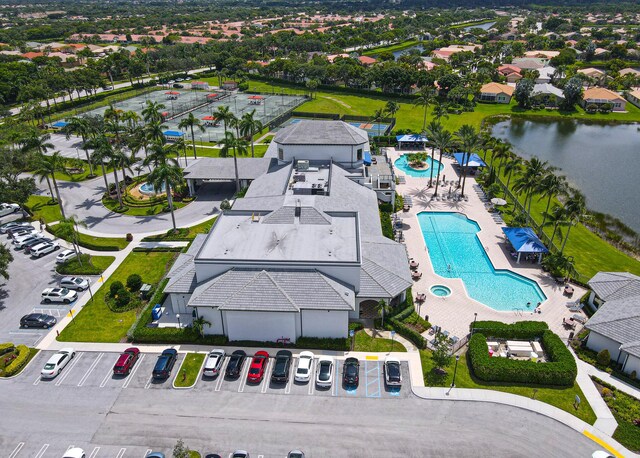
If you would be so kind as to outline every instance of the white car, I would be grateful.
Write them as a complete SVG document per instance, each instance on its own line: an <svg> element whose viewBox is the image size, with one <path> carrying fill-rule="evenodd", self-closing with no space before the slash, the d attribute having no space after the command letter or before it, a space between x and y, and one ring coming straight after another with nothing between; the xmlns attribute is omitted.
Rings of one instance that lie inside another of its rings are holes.
<svg viewBox="0 0 640 458"><path fill-rule="evenodd" d="M62 263L67 262L67 261L76 257L76 253L75 251L70 249L65 249L67 250L64 250L56 256L56 263Z"/></svg>
<svg viewBox="0 0 640 458"><path fill-rule="evenodd" d="M89 282L86 278L78 277L66 276L61 279L59 283L59 288L65 288L70 290L81 291L86 290L89 286Z"/></svg>
<svg viewBox="0 0 640 458"><path fill-rule="evenodd" d="M313 353L309 351L304 351L300 353L297 366L294 377L294 380L298 382L307 382L310 380L312 369L312 365L314 357Z"/></svg>
<svg viewBox="0 0 640 458"><path fill-rule="evenodd" d="M83 449L77 447L73 447L66 451L64 455L63 454L63 458L84 458L87 456L86 455Z"/></svg>
<svg viewBox="0 0 640 458"><path fill-rule="evenodd" d="M17 249L21 249L24 248L25 243L26 243L30 241L43 238L43 237L42 233L38 232L33 232L28 234L27 234L16 237L13 239L12 243Z"/></svg>
<svg viewBox="0 0 640 458"><path fill-rule="evenodd" d="M220 349L213 349L208 355L205 361L203 372L203 375L209 377L214 377L219 374L226 354L224 350Z"/></svg>
<svg viewBox="0 0 640 458"><path fill-rule="evenodd" d="M70 361L75 355L74 349L70 348L63 348L51 357L44 366L41 372L41 377L46 379L47 378L55 378Z"/></svg>
<svg viewBox="0 0 640 458"><path fill-rule="evenodd" d="M21 209L19 205L14 203L9 204L5 203L1 203L0 206L0 216L3 216L14 213L21 210L19 209Z"/></svg>
<svg viewBox="0 0 640 458"><path fill-rule="evenodd" d="M77 299L77 293L66 288L46 288L42 293L42 298L43 302L48 303L55 302L59 302L69 304Z"/></svg>
<svg viewBox="0 0 640 458"><path fill-rule="evenodd" d="M31 252L32 257L37 258L41 257L47 254L57 250L60 248L59 244L56 242L46 242L39 245L33 247L30 252Z"/></svg>
<svg viewBox="0 0 640 458"><path fill-rule="evenodd" d="M385 383L389 386L402 386L402 375L401 364L399 360L395 358L391 357L387 357L384 362L383 369L384 367Z"/></svg>
<svg viewBox="0 0 640 458"><path fill-rule="evenodd" d="M316 371L316 382L317 386L322 387L331 387L333 382L333 378L334 358L330 356L321 356L318 360Z"/></svg>

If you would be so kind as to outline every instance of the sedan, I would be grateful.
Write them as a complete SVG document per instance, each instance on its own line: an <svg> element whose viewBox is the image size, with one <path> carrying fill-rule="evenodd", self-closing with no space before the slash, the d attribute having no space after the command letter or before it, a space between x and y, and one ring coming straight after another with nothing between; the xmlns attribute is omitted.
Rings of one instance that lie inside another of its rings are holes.
<svg viewBox="0 0 640 458"><path fill-rule="evenodd" d="M150 452L144 457L147 458L165 458L165 454L161 452Z"/></svg>
<svg viewBox="0 0 640 458"><path fill-rule="evenodd" d="M69 449L64 453L63 458L84 458L87 456L86 455L83 449L76 447L74 447Z"/></svg>
<svg viewBox="0 0 640 458"><path fill-rule="evenodd" d="M70 348L64 348L60 350L49 359L43 368L41 372L41 377L46 379L49 378L55 378L70 361L75 355L74 349Z"/></svg>
<svg viewBox="0 0 640 458"><path fill-rule="evenodd" d="M302 451L298 450L293 450L288 453L287 458L305 458L305 455Z"/></svg>
<svg viewBox="0 0 640 458"><path fill-rule="evenodd" d="M250 458L249 454L247 451L241 450L237 450L232 454L231 458Z"/></svg>
<svg viewBox="0 0 640 458"><path fill-rule="evenodd" d="M295 372L294 380L298 382L307 382L310 380L312 363L314 358L314 354L309 351L304 351L300 353L299 358L298 365Z"/></svg>
<svg viewBox="0 0 640 458"><path fill-rule="evenodd" d="M154 379L165 379L169 377L172 369L177 359L177 350L169 348L171 349L165 349L159 357L153 370L152 374Z"/></svg>
<svg viewBox="0 0 640 458"><path fill-rule="evenodd" d="M34 313L23 316L20 321L20 327L38 327L42 328L47 329L53 326L57 323L57 319L54 317L49 315L37 313Z"/></svg>
<svg viewBox="0 0 640 458"><path fill-rule="evenodd" d="M258 351L254 356L251 362L247 376L247 381L253 383L260 383L264 375L265 367L269 358L269 354L265 351Z"/></svg>
<svg viewBox="0 0 640 458"><path fill-rule="evenodd" d="M139 349L135 347L130 347L132 348L128 348L120 355L113 368L114 375L128 375L138 359L139 355Z"/></svg>
<svg viewBox="0 0 640 458"><path fill-rule="evenodd" d="M1 203L0 206L0 216L3 216L14 213L20 210L21 209L19 205L14 203L9 204L5 203Z"/></svg>
<svg viewBox="0 0 640 458"><path fill-rule="evenodd" d="M220 349L215 349L210 351L205 361L203 372L203 375L209 377L214 377L219 375L224 359L226 354L224 350Z"/></svg>
<svg viewBox="0 0 640 458"><path fill-rule="evenodd" d="M19 227L33 227L30 223L26 222L17 222L13 221L15 222L11 222L0 225L0 234L5 234L11 229Z"/></svg>
<svg viewBox="0 0 640 458"><path fill-rule="evenodd" d="M289 375L291 362L292 358L292 353L287 350L279 350L276 355L274 367L272 371L271 380L272 383L287 383L289 379Z"/></svg>
<svg viewBox="0 0 640 458"><path fill-rule="evenodd" d="M44 303L59 302L69 304L77 299L77 293L66 288L46 288L42 293L42 299Z"/></svg>
<svg viewBox="0 0 640 458"><path fill-rule="evenodd" d="M316 382L317 386L322 387L331 387L333 380L333 373L334 361L333 357L329 356L321 356L318 361L317 365L316 376Z"/></svg>
<svg viewBox="0 0 640 458"><path fill-rule="evenodd" d="M359 383L359 363L358 359L353 357L348 357L345 361L343 368L343 382L345 386L353 386L357 387Z"/></svg>
<svg viewBox="0 0 640 458"><path fill-rule="evenodd" d="M384 362L383 369L384 367L385 383L389 386L393 386L398 387L402 385L402 381L401 364L399 360L391 357L387 357Z"/></svg>
<svg viewBox="0 0 640 458"><path fill-rule="evenodd" d="M27 234L36 231L36 228L29 224L25 225L15 226L9 229L8 229L6 233L8 234L9 238L13 239L14 237Z"/></svg>
<svg viewBox="0 0 640 458"><path fill-rule="evenodd" d="M226 376L228 377L235 378L239 377L244 361L246 357L246 353L241 350L237 350L232 353L229 359L226 370Z"/></svg>
<svg viewBox="0 0 640 458"><path fill-rule="evenodd" d="M86 290L89 286L89 280L79 277L66 276L61 279L59 283L59 288L65 288L71 290L82 291Z"/></svg>
<svg viewBox="0 0 640 458"><path fill-rule="evenodd" d="M66 249L60 253L56 256L56 263L63 263L67 261L76 257L76 253L75 251L70 249Z"/></svg>
<svg viewBox="0 0 640 458"><path fill-rule="evenodd" d="M25 254L29 254L31 253L31 249L35 247L40 244L53 242L53 240L49 238L44 237L40 237L33 240L24 244L24 252Z"/></svg>
<svg viewBox="0 0 640 458"><path fill-rule="evenodd" d="M38 232L39 231L35 231L22 235L16 235L13 237L12 244L16 246L16 248L20 249L23 248L23 243L34 239L40 237L42 237L42 233Z"/></svg>

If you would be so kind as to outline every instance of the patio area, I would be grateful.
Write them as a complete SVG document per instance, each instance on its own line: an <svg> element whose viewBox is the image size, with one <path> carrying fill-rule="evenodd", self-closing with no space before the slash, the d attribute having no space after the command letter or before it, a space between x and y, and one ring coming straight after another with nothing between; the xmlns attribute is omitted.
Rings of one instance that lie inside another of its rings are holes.
<svg viewBox="0 0 640 458"><path fill-rule="evenodd" d="M469 332L469 323L475 320L494 320L509 323L525 320L545 321L551 330L564 338L568 338L570 332L577 332L582 326L577 322L574 330L563 324L563 319L568 322L577 312L583 316L583 312L576 310L576 302L587 290L573 284L573 298L565 296L565 285L558 283L535 262L517 262L510 254L510 247L501 228L506 225L500 216L487 210L491 207L472 175L466 177L465 198L456 197L460 192L450 182L459 178L454 159L442 156L443 172L448 185L439 187L438 194L443 197L437 200L432 198L435 187L428 188L429 177L413 177L396 169L396 173L400 178L397 192L408 198L410 205L406 211L398 211L399 224L395 226L402 229L402 242L406 245L409 256L417 266L413 271L418 273L414 278L413 296L424 295L424 301L416 304L416 311L431 323L448 332L450 336L464 337ZM417 216L422 211L460 212L480 226L477 236L495 269L506 269L536 282L547 298L538 308L540 313L535 313L536 303L527 308L524 303L518 310L506 312L496 310L469 297L463 281L459 278L446 278L436 274L432 265ZM439 296L432 293L430 288L435 285L441 285L450 289L452 294ZM393 148L387 148L387 154L392 163L408 150L397 151ZM424 334L430 340L432 336Z"/></svg>

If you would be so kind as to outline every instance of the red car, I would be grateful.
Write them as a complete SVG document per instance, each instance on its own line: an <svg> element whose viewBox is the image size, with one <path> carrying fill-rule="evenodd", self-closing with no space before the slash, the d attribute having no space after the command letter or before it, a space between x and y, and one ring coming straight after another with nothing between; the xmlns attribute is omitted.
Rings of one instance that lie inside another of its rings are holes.
<svg viewBox="0 0 640 458"><path fill-rule="evenodd" d="M269 354L265 351L258 351L252 359L250 367L248 372L247 379L248 382L256 383L260 383L264 375L265 367L269 357Z"/></svg>
<svg viewBox="0 0 640 458"><path fill-rule="evenodd" d="M113 368L114 375L128 375L138 359L140 353L139 349L135 347L131 347L126 349L119 357Z"/></svg>

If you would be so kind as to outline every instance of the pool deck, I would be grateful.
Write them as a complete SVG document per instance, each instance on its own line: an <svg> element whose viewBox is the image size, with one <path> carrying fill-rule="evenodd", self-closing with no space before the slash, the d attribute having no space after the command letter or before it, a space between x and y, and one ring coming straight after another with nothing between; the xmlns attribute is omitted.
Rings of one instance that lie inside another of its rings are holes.
<svg viewBox="0 0 640 458"><path fill-rule="evenodd" d="M416 310L432 324L440 326L442 330L461 338L467 334L475 312L478 320L493 320L511 323L525 320L546 321L550 329L566 339L571 331L562 325L563 318L568 319L576 313L569 310L568 304L577 301L587 290L572 284L575 290L572 298L563 295L563 286L557 284L554 279L537 264L523 261L519 264L510 257L501 228L505 224L498 224L487 210L476 190L477 183L473 177L467 176L465 191L469 201L436 201L430 200L435 188L428 188L429 178L412 177L397 169L395 174L405 176L406 183L397 185L397 192L404 196L411 196L413 205L408 212L397 212L403 221L404 240L409 256L419 263L418 271L423 273L422 278L414 282L413 295L424 293L428 299L421 305L416 305ZM542 313L532 313L535 303L529 309L522 303L522 312L507 312L497 311L469 297L461 279L441 277L434 272L416 214L423 211L461 212L479 224L481 231L477 234L495 269L510 270L537 282L548 299L540 306ZM447 285L453 292L449 297L436 297L429 291L430 287L437 284ZM458 177L452 165L455 160L443 157L445 179L449 181ZM393 148L387 148L387 154L393 163L400 155L412 152L404 150L398 152ZM439 194L447 194L449 186L439 188ZM578 324L575 332L580 329Z"/></svg>

